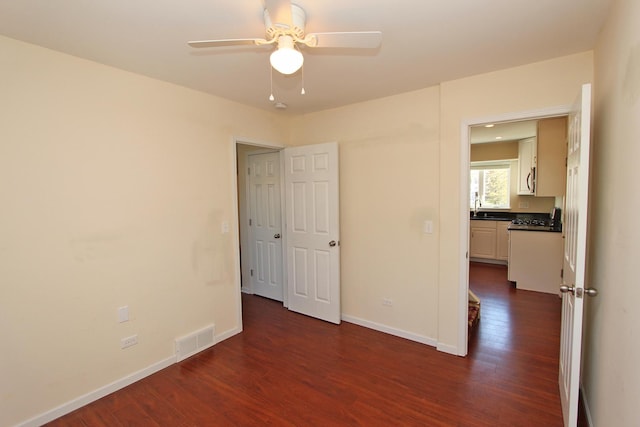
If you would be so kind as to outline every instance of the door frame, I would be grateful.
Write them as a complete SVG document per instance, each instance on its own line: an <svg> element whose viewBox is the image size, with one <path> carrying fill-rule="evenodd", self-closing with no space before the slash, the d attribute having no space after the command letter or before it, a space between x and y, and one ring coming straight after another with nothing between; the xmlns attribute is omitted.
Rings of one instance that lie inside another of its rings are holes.
<svg viewBox="0 0 640 427"><path fill-rule="evenodd" d="M241 272L242 268L240 254L240 229L241 225L240 221L238 173L238 158L237 153L238 145L248 145L270 151L279 151L281 166L283 161L282 151L285 147L284 143L280 143L256 139L247 137L233 136L231 143L232 176L231 180L232 184L232 217L236 225L233 229L233 236L234 256L235 260L234 264L235 276L234 285L237 290L236 295L236 306L238 331L243 331L242 316L242 301L241 297L242 291L242 276ZM284 294L283 304L286 308L287 298L286 260L283 256L283 290ZM283 239L283 246L286 242L286 235L284 227L283 229L282 237ZM281 196L281 205L284 210L284 200ZM281 181L281 193L284 188ZM284 225L284 216L283 219L283 227Z"/></svg>
<svg viewBox="0 0 640 427"><path fill-rule="evenodd" d="M468 352L468 301L469 279L469 234L470 220L468 203L469 197L470 142L470 127L484 124L527 120L540 119L561 116L568 116L571 110L571 104L539 109L484 116L462 120L460 128L460 203L459 222L460 226L459 235L459 290L458 313L458 343L457 347L459 356L466 356Z"/></svg>

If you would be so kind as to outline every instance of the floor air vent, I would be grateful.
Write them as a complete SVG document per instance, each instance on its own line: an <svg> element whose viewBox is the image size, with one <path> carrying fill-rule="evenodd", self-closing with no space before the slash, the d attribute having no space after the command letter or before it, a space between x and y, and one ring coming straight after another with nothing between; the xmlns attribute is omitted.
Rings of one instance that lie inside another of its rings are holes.
<svg viewBox="0 0 640 427"><path fill-rule="evenodd" d="M187 335L176 339L176 361L179 362L205 349L210 347L215 343L214 339L215 333L215 326L212 325Z"/></svg>

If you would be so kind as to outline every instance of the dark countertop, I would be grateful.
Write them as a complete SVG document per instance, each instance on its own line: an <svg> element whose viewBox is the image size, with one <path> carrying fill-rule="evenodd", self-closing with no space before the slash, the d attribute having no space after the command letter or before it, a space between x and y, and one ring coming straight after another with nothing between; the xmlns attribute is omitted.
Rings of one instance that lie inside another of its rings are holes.
<svg viewBox="0 0 640 427"><path fill-rule="evenodd" d="M541 220L550 221L550 213L520 212L490 211L479 211L475 216L473 211L470 211L470 220L485 220L506 221L510 221L518 219L525 220Z"/></svg>
<svg viewBox="0 0 640 427"><path fill-rule="evenodd" d="M476 221L486 221L490 220L495 221L511 221L515 218L505 217L472 217L469 219Z"/></svg>
<svg viewBox="0 0 640 427"><path fill-rule="evenodd" d="M549 232L560 232L562 230L554 227L546 226L532 225L516 224L512 224L506 229L509 231L526 231Z"/></svg>
<svg viewBox="0 0 640 427"><path fill-rule="evenodd" d="M506 221L511 221L515 219L531 219L535 218L540 219L544 217L549 218L549 214L537 213L520 213L501 211L479 211L474 216L474 211L470 211L470 220L483 220Z"/></svg>
<svg viewBox="0 0 640 427"><path fill-rule="evenodd" d="M525 221L540 220L544 221L548 224L550 220L550 217L548 213L531 213L511 212L489 211L479 211L475 217L473 211L470 211L470 221L500 221L527 220ZM561 227L554 227L537 225L523 224L510 224L508 230L530 231L547 232L561 232Z"/></svg>

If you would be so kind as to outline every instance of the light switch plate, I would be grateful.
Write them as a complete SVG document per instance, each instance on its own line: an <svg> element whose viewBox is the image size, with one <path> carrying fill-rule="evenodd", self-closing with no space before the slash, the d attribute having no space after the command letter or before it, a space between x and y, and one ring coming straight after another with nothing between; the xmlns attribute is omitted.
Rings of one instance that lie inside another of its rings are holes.
<svg viewBox="0 0 640 427"><path fill-rule="evenodd" d="M127 306L122 306L124 307L119 307L117 311L118 317L118 322L120 323L127 322L129 319L129 307Z"/></svg>

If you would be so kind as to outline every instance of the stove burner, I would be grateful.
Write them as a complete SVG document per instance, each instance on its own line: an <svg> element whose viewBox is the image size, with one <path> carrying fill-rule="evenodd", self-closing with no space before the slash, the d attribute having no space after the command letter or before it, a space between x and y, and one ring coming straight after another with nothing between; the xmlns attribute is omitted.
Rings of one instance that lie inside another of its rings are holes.
<svg viewBox="0 0 640 427"><path fill-rule="evenodd" d="M549 222L545 220L541 219L514 219L511 223L518 225L540 226L549 226Z"/></svg>

